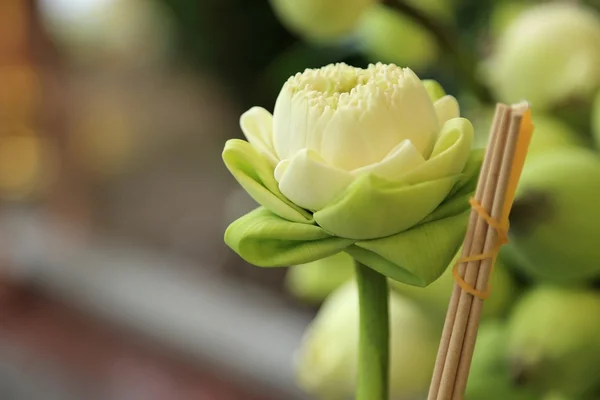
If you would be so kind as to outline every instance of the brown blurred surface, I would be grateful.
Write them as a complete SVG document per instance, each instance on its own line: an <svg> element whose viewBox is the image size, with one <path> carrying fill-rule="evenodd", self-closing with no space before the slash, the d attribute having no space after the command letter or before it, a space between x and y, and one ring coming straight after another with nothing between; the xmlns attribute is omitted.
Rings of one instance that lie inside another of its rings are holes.
<svg viewBox="0 0 600 400"><path fill-rule="evenodd" d="M156 253L188 259L190 265L166 264L164 270L183 268L194 279L200 279L205 271L223 281L276 293L274 302L293 309L282 289L283 269L267 270L250 267L225 246L221 235L230 221L256 205L246 195L232 201L237 186L220 159L224 140L241 135L238 123L241 102L218 80L184 64L129 62L141 54L127 51L128 57L116 59L107 54L90 63L79 64L70 59L68 50L48 32L38 0L5 0L0 6L0 81L7 90L0 94L0 143L6 154L0 154L0 215L4 217L31 212L33 216L48 214L72 231L78 241L85 242L98 235L122 244L151 248ZM94 314L58 293L45 294L37 288L4 280L0 284L0 368L4 349L19 349L17 358L3 363L18 371L22 365L47 365L65 375L68 384L96 393L90 400L150 399L268 400L254 381L273 389L266 381L244 375L242 369L262 370L272 380L273 371L282 370L281 363L268 364L283 358L287 366L293 333L278 357L264 357L265 349L252 359L218 364L218 358L226 359L234 348L227 345L217 349L218 356L204 363L207 357L188 354L199 348L212 346L198 340L177 355L144 338L149 332L117 329L104 314ZM31 240L0 241L3 253L23 252L26 259L38 250ZM116 283L125 281L132 286L123 291L128 295L138 287L140 275L129 281L124 268L111 270ZM74 262L81 274L95 276L85 257ZM22 384L36 387L39 378L25 367ZM47 265L48 253L33 262L48 274L58 273ZM2 381L11 380L3 369L0 373L0 400L14 400L3 392ZM181 314L182 325L198 316L194 307ZM201 316L206 322L221 317L222 309ZM162 320L181 312L178 304L174 311L163 311ZM9 238L18 236L11 227L5 232ZM241 365L240 378L230 367ZM258 357L267 359L260 368L256 367ZM19 394L14 399L39 400ZM231 340L228 329L218 334ZM271 354L275 346L270 339L268 350ZM50 254L61 253L52 245ZM49 237L59 237L58 232L50 232ZM16 224L27 231L27 224ZM0 261L9 257L0 253ZM158 315L154 306L150 315Z"/></svg>
<svg viewBox="0 0 600 400"><path fill-rule="evenodd" d="M214 400L265 400L274 399L262 393L258 388L246 387L207 365L199 367L184 360L179 359L137 336L133 336L82 314L64 304L38 292L32 288L16 285L3 279L0 285L0 338L3 347L14 346L27 349L28 360L21 360L25 364L34 365L39 361L50 365L66 374L68 381L78 387L83 386L95 393L105 393L99 398L106 399L135 398L169 400L207 399Z"/></svg>

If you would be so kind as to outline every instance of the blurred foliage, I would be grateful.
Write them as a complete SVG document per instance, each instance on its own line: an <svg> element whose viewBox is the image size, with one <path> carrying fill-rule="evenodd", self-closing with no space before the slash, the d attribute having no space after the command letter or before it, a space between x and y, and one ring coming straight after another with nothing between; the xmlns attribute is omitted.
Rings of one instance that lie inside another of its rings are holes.
<svg viewBox="0 0 600 400"><path fill-rule="evenodd" d="M281 85L288 76L306 68L317 67L333 62L345 62L358 66L365 66L370 60L360 53L357 44L350 38L339 43L326 45L307 42L289 32L277 19L268 1L220 0L158 0L167 5L174 15L177 32L178 55L181 59L195 67L210 71L220 78L241 101L244 107L256 104L268 105L273 103ZM486 30L495 1L491 0L452 0L442 13L444 22L458 28L462 48L482 49L486 35L480 35ZM458 93L460 83L448 67L448 59L419 72L421 77L437 79L451 93ZM416 6L421 6L425 12L436 13L435 2L411 2L406 3Z"/></svg>
<svg viewBox="0 0 600 400"><path fill-rule="evenodd" d="M179 56L192 66L213 72L239 98L243 106L249 106L255 104L273 104L282 83L292 74L300 70L342 60L360 64L367 63L349 47L322 47L305 43L287 31L276 18L268 1L226 0L160 0L170 8L176 21L178 49Z"/></svg>

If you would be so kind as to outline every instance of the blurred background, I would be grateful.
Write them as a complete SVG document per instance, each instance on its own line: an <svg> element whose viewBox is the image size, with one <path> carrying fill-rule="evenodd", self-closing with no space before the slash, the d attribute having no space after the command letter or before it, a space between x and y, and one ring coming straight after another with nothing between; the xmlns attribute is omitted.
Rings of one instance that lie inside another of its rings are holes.
<svg viewBox="0 0 600 400"><path fill-rule="evenodd" d="M600 140L600 5L599 1L435 0L262 0L1 0L0 11L0 399L167 399L256 400L348 398L348 382L321 366L338 362L334 355L297 362L305 331L327 296L353 277L344 260L284 269L259 269L246 264L223 244L223 233L228 224L256 206L225 169L220 156L225 140L242 136L238 123L240 114L255 104L271 110L283 82L297 72L339 61L361 67L378 61L411 67L420 77L436 79L460 101L462 113L474 123L478 147L485 146L495 102L530 100L536 129L529 166L512 218L513 234L495 274L498 288L488 303L492 347L511 338L506 351L483 359L480 369L493 368L500 382L477 381L470 399L491 399L481 388L497 387L503 398L561 399L600 398L597 378L574 383L583 373L556 389L548 383L583 349L597 349L598 357L569 369L580 371L600 363L600 320L586 328L590 333L583 342L551 344L550 358L541 348L532 365L513 362L522 347L512 305L540 290L551 297L589 295L600 319L600 303L596 296L600 274L600 213L600 164L595 137ZM424 372L431 369L452 280L445 278L426 291L395 287L403 303L405 330L429 329L432 339L423 352L405 355ZM420 387L398 388L395 399L421 398L430 378L423 372ZM327 388L296 378L303 367L323 375ZM546 343L555 321L537 321L543 332L526 343ZM323 337L315 351L337 345L335 338ZM526 396L505 393L526 381ZM583 307L576 300L566 314ZM402 343L417 339L397 335ZM537 360L552 360L540 367Z"/></svg>

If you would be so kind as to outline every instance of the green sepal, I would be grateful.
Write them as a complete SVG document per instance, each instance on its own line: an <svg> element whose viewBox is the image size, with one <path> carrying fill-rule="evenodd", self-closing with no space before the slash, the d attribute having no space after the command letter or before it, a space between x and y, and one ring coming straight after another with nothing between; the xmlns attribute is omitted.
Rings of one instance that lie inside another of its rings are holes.
<svg viewBox="0 0 600 400"><path fill-rule="evenodd" d="M303 223L288 221L272 213L264 207L260 207L235 221L226 230L224 239L226 244L245 260L250 263L262 267L276 267L303 264L331 256L341 251L353 243L353 240L336 237L327 233L319 226Z"/></svg>
<svg viewBox="0 0 600 400"><path fill-rule="evenodd" d="M309 263L344 251L361 263L395 280L411 285L424 287L439 278L449 264L461 245L464 238L470 207L468 201L476 187L483 154L482 150L474 150L470 154L466 167L460 175L452 177L454 184L450 190L450 195L431 213L414 226L397 234L371 240L350 239L333 236L320 226L286 220L261 207L242 217L230 225L225 234L225 242L245 260L252 264L263 267L285 266ZM411 189L419 185L404 186Z"/></svg>
<svg viewBox="0 0 600 400"><path fill-rule="evenodd" d="M457 181L460 176L451 176L412 185L389 181L371 174L360 176L353 182L338 201L315 213L314 218L317 224L333 234L358 240L384 237L410 228L436 209Z"/></svg>
<svg viewBox="0 0 600 400"><path fill-rule="evenodd" d="M471 151L466 165L460 177L450 192L448 196L435 211L428 215L421 223L425 223L461 213L465 210L470 208L469 199L474 196L475 190L478 182L479 174L483 160L484 153L484 149L477 149Z"/></svg>
<svg viewBox="0 0 600 400"><path fill-rule="evenodd" d="M424 287L428 285L440 277L455 255L464 240L469 211L463 213L416 226L404 232L389 237L367 241L361 241L344 250L358 261L393 279L410 285Z"/></svg>
<svg viewBox="0 0 600 400"><path fill-rule="evenodd" d="M483 150L473 150L470 155L466 167L451 192L450 196L444 200L437 209L414 227L398 234L383 238L366 241L360 241L345 250L350 255L362 263L393 279L406 284L423 287L428 285L440 277L450 263L463 242L470 211L469 198L473 196L477 183L483 157Z"/></svg>
<svg viewBox="0 0 600 400"><path fill-rule="evenodd" d="M238 139L231 139L226 142L222 157L226 166L238 182L255 201L273 213L290 221L313 224L314 222L312 216L309 212L297 206L286 198L280 191L277 182L274 177L274 167L248 142Z"/></svg>

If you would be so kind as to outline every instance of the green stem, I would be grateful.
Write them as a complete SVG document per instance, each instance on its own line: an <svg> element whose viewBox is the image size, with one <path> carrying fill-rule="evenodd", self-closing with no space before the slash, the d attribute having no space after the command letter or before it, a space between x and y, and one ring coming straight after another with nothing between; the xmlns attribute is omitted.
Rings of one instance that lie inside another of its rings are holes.
<svg viewBox="0 0 600 400"><path fill-rule="evenodd" d="M356 400L389 400L389 331L388 290L387 277L366 266L356 262L356 275L359 297L359 314L360 318L359 329L358 374Z"/></svg>

